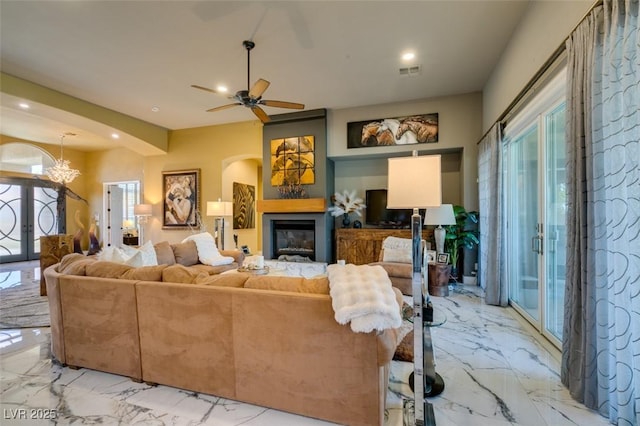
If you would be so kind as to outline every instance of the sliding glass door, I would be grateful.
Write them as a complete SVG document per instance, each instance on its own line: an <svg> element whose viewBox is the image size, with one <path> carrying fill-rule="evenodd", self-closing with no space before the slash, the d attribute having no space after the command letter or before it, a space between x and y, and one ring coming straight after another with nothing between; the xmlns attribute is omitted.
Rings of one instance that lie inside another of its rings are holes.
<svg viewBox="0 0 640 426"><path fill-rule="evenodd" d="M566 154L565 131L565 103L555 108L545 116L545 131L544 150L545 154L544 199L544 225L543 233L546 243L543 252L545 280L545 304L546 310L544 330L559 340L562 338L566 260L567 241L566 236Z"/></svg>
<svg viewBox="0 0 640 426"><path fill-rule="evenodd" d="M560 74L537 98L505 127L504 164L505 200L507 271L510 304L556 345L560 346L562 337L566 256L565 135L564 75Z"/></svg>
<svg viewBox="0 0 640 426"><path fill-rule="evenodd" d="M540 282L539 265L539 258L537 248L539 244L539 209L538 144L539 134L537 126L532 126L510 142L506 158L508 182L507 193L507 222L509 226L507 247L509 260L508 269L508 278L510 285L510 295L511 303L520 307L536 322L540 320L539 305Z"/></svg>

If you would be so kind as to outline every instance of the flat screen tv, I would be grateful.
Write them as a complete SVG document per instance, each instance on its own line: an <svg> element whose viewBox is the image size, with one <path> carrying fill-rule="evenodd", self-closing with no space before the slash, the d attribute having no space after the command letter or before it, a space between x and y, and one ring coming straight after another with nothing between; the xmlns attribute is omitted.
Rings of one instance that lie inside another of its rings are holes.
<svg viewBox="0 0 640 426"><path fill-rule="evenodd" d="M366 191L366 202L365 222L367 225L379 227L402 228L410 228L411 218L413 213L412 209L387 209L387 189L372 189Z"/></svg>

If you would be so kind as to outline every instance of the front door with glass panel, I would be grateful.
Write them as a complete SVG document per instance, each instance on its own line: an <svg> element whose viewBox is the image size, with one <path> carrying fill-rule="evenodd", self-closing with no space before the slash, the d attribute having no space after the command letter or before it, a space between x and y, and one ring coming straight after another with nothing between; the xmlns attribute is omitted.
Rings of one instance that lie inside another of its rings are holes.
<svg viewBox="0 0 640 426"><path fill-rule="evenodd" d="M47 186L42 186L35 182L29 182L22 180L3 179L0 183L0 263L39 259L40 251L40 236L58 234L57 211L57 200L58 194L56 190Z"/></svg>

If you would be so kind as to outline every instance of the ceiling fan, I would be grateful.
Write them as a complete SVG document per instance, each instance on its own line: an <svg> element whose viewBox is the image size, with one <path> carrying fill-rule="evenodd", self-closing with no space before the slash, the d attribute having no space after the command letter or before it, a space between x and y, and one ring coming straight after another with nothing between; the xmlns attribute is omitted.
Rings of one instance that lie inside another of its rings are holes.
<svg viewBox="0 0 640 426"><path fill-rule="evenodd" d="M241 105L251 109L256 116L264 123L270 122L270 118L261 107L261 105L271 107L295 109L304 109L304 104L284 101L262 99L262 95L270 85L269 81L259 78L249 90L250 78L250 52L255 46L255 42L248 40L244 40L243 45L247 51L247 90L241 90L237 92L233 96L229 96L229 99L235 99L237 102L213 108L207 110L207 112L214 112L230 108ZM221 92L198 85L191 85L191 87L217 94L221 94Z"/></svg>

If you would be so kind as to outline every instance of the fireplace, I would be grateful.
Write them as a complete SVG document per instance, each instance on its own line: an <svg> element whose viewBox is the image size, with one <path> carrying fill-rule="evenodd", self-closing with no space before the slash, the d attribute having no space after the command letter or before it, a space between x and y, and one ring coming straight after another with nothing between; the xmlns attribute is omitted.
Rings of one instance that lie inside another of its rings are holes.
<svg viewBox="0 0 640 426"><path fill-rule="evenodd" d="M263 213L262 217L263 229L263 254L265 259L276 260L281 256L287 256L293 259L320 262L330 262L332 257L332 239L331 235L333 219L327 212L321 213Z"/></svg>
<svg viewBox="0 0 640 426"><path fill-rule="evenodd" d="M316 257L315 248L315 220L274 220L272 223L272 229L273 257L276 259L287 260L310 261L315 261Z"/></svg>

